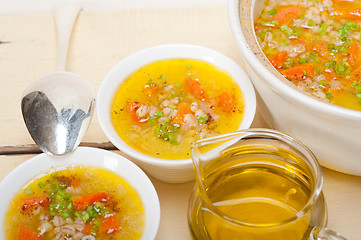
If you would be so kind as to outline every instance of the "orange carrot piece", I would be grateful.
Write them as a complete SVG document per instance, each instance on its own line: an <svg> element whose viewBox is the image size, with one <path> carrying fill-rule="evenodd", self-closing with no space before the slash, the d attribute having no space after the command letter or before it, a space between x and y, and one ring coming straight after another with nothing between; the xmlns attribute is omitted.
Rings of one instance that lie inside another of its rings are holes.
<svg viewBox="0 0 361 240"><path fill-rule="evenodd" d="M337 78L337 76L334 71L325 71L324 74L326 78L327 82L328 81L336 80Z"/></svg>
<svg viewBox="0 0 361 240"><path fill-rule="evenodd" d="M220 107L224 112L229 113L233 111L235 107L236 104L234 98L227 92L223 92L218 98L218 107Z"/></svg>
<svg viewBox="0 0 361 240"><path fill-rule="evenodd" d="M338 86L331 86L328 90L328 92L332 94L333 98L334 97L341 94L344 90L342 89Z"/></svg>
<svg viewBox="0 0 361 240"><path fill-rule="evenodd" d="M86 223L82 231L83 234L89 235L91 232L93 225L93 220L92 222Z"/></svg>
<svg viewBox="0 0 361 240"><path fill-rule="evenodd" d="M285 70L281 72L285 77L291 80L301 80L307 77L307 78L311 78L312 77L314 73L314 69L313 64L303 64Z"/></svg>
<svg viewBox="0 0 361 240"><path fill-rule="evenodd" d="M288 54L284 52L280 52L280 53L273 54L269 56L268 55L268 59L272 65L276 68L282 68L282 67L286 60L288 56Z"/></svg>
<svg viewBox="0 0 361 240"><path fill-rule="evenodd" d="M361 66L358 67L352 71L349 75L350 77L348 81L351 82L355 81L355 80L359 81L361 78Z"/></svg>
<svg viewBox="0 0 361 240"><path fill-rule="evenodd" d="M73 197L72 200L73 203L76 211L84 210L88 207L87 206L94 204L96 202L105 202L112 198L113 196L114 195L109 193L103 192L98 192L93 194L82 196Z"/></svg>
<svg viewBox="0 0 361 240"><path fill-rule="evenodd" d="M355 9L349 9L334 11L330 13L330 15L336 17L336 19L343 19L353 21L357 21L361 20L361 9L359 8Z"/></svg>
<svg viewBox="0 0 361 240"><path fill-rule="evenodd" d="M131 119L136 122L140 123L145 122L148 118L149 117L148 115L141 117L140 118L137 114L137 110L142 106L145 106L145 104L140 102L128 102L127 104Z"/></svg>
<svg viewBox="0 0 361 240"><path fill-rule="evenodd" d="M329 57L329 50L327 45L326 42L320 42L312 46L312 50L316 52L319 56L324 57Z"/></svg>
<svg viewBox="0 0 361 240"><path fill-rule="evenodd" d="M204 90L200 82L191 78L186 78L185 81L185 87L191 94L197 98L202 101L206 101L209 99L208 96Z"/></svg>
<svg viewBox="0 0 361 240"><path fill-rule="evenodd" d="M191 110L190 105L187 104L183 102L182 102L178 105L177 109L177 113L173 120L173 123L176 124L181 125L179 126L185 125L184 119L184 115L192 113Z"/></svg>
<svg viewBox="0 0 361 240"><path fill-rule="evenodd" d="M355 68L356 67L360 65L361 61L361 51L360 47L357 43L353 43L349 48L347 54L349 62L350 65Z"/></svg>
<svg viewBox="0 0 361 240"><path fill-rule="evenodd" d="M38 234L35 232L34 232L25 226L26 225L21 224L20 223L18 231L17 240L42 240L42 237Z"/></svg>
<svg viewBox="0 0 361 240"><path fill-rule="evenodd" d="M117 219L116 215L112 215L112 216L105 217L102 221L99 228L100 233L105 234L111 234L119 231L119 223Z"/></svg>
<svg viewBox="0 0 361 240"><path fill-rule="evenodd" d="M298 37L296 38L290 39L291 43L294 44L299 44L305 46L307 49L307 42L304 38Z"/></svg>
<svg viewBox="0 0 361 240"><path fill-rule="evenodd" d="M276 20L278 23L277 27L278 26L279 27L283 25L290 24L293 20L298 18L300 14L301 10L301 6L292 6L290 7L286 7L282 9L281 9L276 13L272 19L272 20Z"/></svg>
<svg viewBox="0 0 361 240"><path fill-rule="evenodd" d="M44 196L26 198L21 199L22 208L22 211L26 211L24 212L30 211L39 206L46 206L50 203L50 199L45 195L43 195Z"/></svg>
<svg viewBox="0 0 361 240"><path fill-rule="evenodd" d="M152 84L151 85L147 85L143 88L142 92L144 92L142 93L149 97L151 97L155 95L159 90L159 87L156 85Z"/></svg>

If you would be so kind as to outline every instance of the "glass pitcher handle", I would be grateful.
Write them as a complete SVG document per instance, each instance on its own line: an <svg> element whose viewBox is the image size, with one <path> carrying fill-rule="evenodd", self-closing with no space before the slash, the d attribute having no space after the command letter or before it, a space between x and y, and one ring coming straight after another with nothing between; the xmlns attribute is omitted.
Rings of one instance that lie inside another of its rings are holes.
<svg viewBox="0 0 361 240"><path fill-rule="evenodd" d="M342 236L338 233L326 228L314 227L311 232L310 236L310 240L348 240Z"/></svg>

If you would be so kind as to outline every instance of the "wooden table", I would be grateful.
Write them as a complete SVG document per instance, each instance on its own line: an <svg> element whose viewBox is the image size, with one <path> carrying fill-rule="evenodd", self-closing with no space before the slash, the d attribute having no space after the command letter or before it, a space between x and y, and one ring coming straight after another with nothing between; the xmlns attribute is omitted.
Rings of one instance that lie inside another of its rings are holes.
<svg viewBox="0 0 361 240"><path fill-rule="evenodd" d="M88 79L98 88L102 80L109 70L119 61L137 50L156 45L170 43L184 43L202 45L222 52L241 64L241 58L229 26L226 5L214 7L203 7L160 9L121 10L102 12L82 12L77 20L70 43L67 70L78 73ZM0 110L0 180L15 167L38 153L37 149L27 131L21 116L20 101L24 88L32 81L44 74L54 70L56 58L56 34L55 25L51 14L33 14L29 15L16 15L0 16ZM329 220L329 227L340 232L349 239L360 239L361 233L361 177L352 176L340 173L324 168L324 194L328 204ZM189 194L193 186L193 182L182 184L169 184L161 182L151 177L159 195L162 214L160 227L157 239L167 240L172 239L191 239L186 218ZM83 141L82 145L106 148L118 153L102 132L95 116ZM268 127L258 112L252 127Z"/></svg>

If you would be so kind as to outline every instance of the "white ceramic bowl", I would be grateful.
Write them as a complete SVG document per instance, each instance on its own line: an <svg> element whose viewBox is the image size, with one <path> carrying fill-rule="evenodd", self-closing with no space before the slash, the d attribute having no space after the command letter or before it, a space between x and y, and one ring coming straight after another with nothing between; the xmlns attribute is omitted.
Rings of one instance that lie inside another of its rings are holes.
<svg viewBox="0 0 361 240"><path fill-rule="evenodd" d="M361 175L361 112L344 108L318 100L310 95L299 91L270 65L256 42L253 26L254 18L263 9L264 0L229 0L229 18L233 34L240 50L247 63L247 69L251 79L261 97L258 100L258 106L262 115L268 124L273 128L286 133L298 139L306 144L315 154L322 165L330 168L336 170L351 174Z"/></svg>
<svg viewBox="0 0 361 240"><path fill-rule="evenodd" d="M114 172L128 182L137 192L141 199L145 212L145 228L142 237L143 240L155 239L159 227L160 217L160 209L159 200L155 189L148 177L142 170L129 160L117 154L105 150L94 148L80 147L73 152L60 157L56 157L43 154L38 155L23 163L17 167L1 181L0 186L1 197L0 200L0 239L5 239L4 228L4 219L10 203L18 191L33 178L52 169L62 168L68 166L77 166L82 165L100 167Z"/></svg>
<svg viewBox="0 0 361 240"><path fill-rule="evenodd" d="M190 181L194 179L194 173L191 159L171 160L162 159L149 156L135 150L125 143L118 135L114 129L111 119L111 106L115 93L124 80L131 74L143 66L156 61L161 60L178 58L195 59L202 60L212 64L225 71L233 78L240 88L244 98L245 108L244 117L238 129L245 129L249 128L254 118L256 107L256 100L253 87L248 77L238 64L226 56L220 53L210 49L198 46L178 44L172 44L170 45L164 45L148 48L133 54L119 62L107 75L99 88L96 107L99 123L105 134L114 145L121 151L129 156L146 171L156 178L162 181L172 183L180 183Z"/></svg>

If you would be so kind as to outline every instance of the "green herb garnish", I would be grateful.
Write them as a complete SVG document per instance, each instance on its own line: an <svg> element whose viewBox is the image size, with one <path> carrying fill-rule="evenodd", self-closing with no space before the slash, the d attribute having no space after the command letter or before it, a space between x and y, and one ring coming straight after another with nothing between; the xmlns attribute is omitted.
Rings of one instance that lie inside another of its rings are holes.
<svg viewBox="0 0 361 240"><path fill-rule="evenodd" d="M310 19L308 20L308 24L306 25L311 26L315 26L315 24L314 20Z"/></svg>
<svg viewBox="0 0 361 240"><path fill-rule="evenodd" d="M155 113L155 117L162 117L163 114L162 111L158 111Z"/></svg>
<svg viewBox="0 0 361 240"><path fill-rule="evenodd" d="M292 36L293 34L293 30L287 25L282 25L280 28L281 32L285 33L287 36Z"/></svg>
<svg viewBox="0 0 361 240"><path fill-rule="evenodd" d="M201 124L205 123L207 121L208 117L208 115L206 114L201 115L198 119L198 122Z"/></svg>
<svg viewBox="0 0 361 240"><path fill-rule="evenodd" d="M32 194L33 194L33 193L32 189L28 188L24 190L25 194L29 195Z"/></svg>
<svg viewBox="0 0 361 240"><path fill-rule="evenodd" d="M326 31L327 25L326 23L323 23L319 25L319 27L318 31L322 36L326 35Z"/></svg>
<svg viewBox="0 0 361 240"><path fill-rule="evenodd" d="M276 9L272 9L269 13L270 16L274 16L277 12L277 10Z"/></svg>
<svg viewBox="0 0 361 240"><path fill-rule="evenodd" d="M263 40L264 39L267 32L265 30L261 30L259 34L259 37Z"/></svg>
<svg viewBox="0 0 361 240"><path fill-rule="evenodd" d="M309 58L301 58L300 60L299 58L299 63L302 64L306 63L307 62Z"/></svg>

